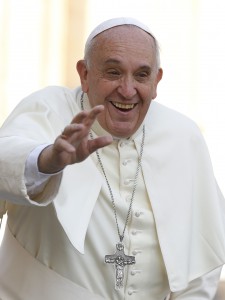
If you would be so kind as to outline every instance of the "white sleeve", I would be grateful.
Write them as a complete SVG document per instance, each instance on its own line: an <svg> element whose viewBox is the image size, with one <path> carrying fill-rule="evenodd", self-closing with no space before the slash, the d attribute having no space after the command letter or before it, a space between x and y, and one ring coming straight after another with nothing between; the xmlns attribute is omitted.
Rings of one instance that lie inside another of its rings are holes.
<svg viewBox="0 0 225 300"><path fill-rule="evenodd" d="M219 281L222 268L218 268L196 279L191 282L190 283L186 289L180 292L171 293L169 300L213 300L217 291Z"/></svg>
<svg viewBox="0 0 225 300"><path fill-rule="evenodd" d="M46 174L39 172L38 167L38 158L43 149L49 146L49 144L44 144L35 148L29 155L26 161L24 176L24 178L28 194L30 196L39 194L44 188L48 181L51 177L60 173L62 172L60 172L52 174Z"/></svg>

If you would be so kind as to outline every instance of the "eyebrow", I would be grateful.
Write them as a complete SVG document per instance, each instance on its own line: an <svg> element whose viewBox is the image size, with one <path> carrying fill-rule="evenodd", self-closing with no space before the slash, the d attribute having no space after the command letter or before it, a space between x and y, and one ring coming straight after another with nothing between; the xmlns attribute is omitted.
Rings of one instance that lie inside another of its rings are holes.
<svg viewBox="0 0 225 300"><path fill-rule="evenodd" d="M110 58L106 60L105 63L106 64L117 64L117 65L121 64L121 61L117 59L111 58ZM149 70L151 73L152 68L148 65L143 65L141 66L137 69L144 70Z"/></svg>
<svg viewBox="0 0 225 300"><path fill-rule="evenodd" d="M121 62L120 61L116 59L111 58L109 59L108 59L104 62L107 64L112 64L110 63L115 64L120 64Z"/></svg>

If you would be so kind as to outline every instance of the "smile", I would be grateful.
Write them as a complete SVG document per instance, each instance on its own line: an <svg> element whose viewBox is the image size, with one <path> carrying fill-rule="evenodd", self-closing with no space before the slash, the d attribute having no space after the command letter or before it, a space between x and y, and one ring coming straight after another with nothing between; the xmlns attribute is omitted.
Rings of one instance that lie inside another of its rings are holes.
<svg viewBox="0 0 225 300"><path fill-rule="evenodd" d="M116 102L112 102L113 105L117 108L124 110L130 110L134 108L136 104L125 104Z"/></svg>

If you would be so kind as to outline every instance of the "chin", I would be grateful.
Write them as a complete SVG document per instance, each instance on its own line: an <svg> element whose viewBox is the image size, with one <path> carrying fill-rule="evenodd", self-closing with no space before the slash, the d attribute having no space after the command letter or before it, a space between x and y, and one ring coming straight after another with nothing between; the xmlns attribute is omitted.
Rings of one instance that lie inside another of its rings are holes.
<svg viewBox="0 0 225 300"><path fill-rule="evenodd" d="M132 124L128 122L117 122L117 124L109 124L105 123L105 130L111 134L113 136L119 138L128 138L133 135L136 131L137 129L135 126L135 124Z"/></svg>
<svg viewBox="0 0 225 300"><path fill-rule="evenodd" d="M136 131L132 130L128 130L124 131L124 129L122 130L115 130L111 131L112 136L119 138L128 138L133 135L133 133Z"/></svg>

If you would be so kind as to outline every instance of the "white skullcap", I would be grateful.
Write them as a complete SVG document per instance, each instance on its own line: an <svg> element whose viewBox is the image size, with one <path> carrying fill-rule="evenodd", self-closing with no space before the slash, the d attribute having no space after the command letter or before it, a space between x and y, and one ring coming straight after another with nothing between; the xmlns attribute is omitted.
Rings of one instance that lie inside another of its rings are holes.
<svg viewBox="0 0 225 300"><path fill-rule="evenodd" d="M97 26L90 34L87 39L85 47L85 54L86 52L87 47L92 39L102 32L111 28L123 25L133 25L138 27L143 30L149 34L155 39L154 35L151 32L147 26L139 21L133 18L125 17L121 17L119 18L115 18L107 20Z"/></svg>

